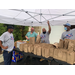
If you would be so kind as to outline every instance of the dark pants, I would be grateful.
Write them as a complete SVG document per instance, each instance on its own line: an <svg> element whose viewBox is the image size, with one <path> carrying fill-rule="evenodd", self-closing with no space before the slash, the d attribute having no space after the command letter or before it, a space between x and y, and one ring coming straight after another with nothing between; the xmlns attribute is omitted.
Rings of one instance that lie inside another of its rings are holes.
<svg viewBox="0 0 75 75"><path fill-rule="evenodd" d="M8 53L9 52L4 50L3 55L4 61L4 65L11 65L12 57L12 51Z"/></svg>

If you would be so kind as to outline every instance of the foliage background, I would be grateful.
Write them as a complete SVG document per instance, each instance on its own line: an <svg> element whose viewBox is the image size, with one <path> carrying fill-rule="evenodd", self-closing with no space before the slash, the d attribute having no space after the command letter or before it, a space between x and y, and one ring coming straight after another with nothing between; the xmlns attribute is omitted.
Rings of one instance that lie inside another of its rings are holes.
<svg viewBox="0 0 75 75"><path fill-rule="evenodd" d="M29 27L27 26L14 25L11 26L14 26L15 29L14 29L13 33L15 41L20 40L25 40L25 36L28 31ZM4 24L0 23L0 37L5 31L6 33L7 29L8 24Z"/></svg>

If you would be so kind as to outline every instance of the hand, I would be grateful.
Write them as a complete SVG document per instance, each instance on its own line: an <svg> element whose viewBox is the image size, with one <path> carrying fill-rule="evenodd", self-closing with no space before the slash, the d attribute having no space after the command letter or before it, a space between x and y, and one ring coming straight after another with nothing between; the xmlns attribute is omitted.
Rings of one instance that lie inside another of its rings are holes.
<svg viewBox="0 0 75 75"><path fill-rule="evenodd" d="M5 47L3 47L3 49L7 49L9 47L7 46Z"/></svg>
<svg viewBox="0 0 75 75"><path fill-rule="evenodd" d="M47 21L48 26L49 25L49 21Z"/></svg>
<svg viewBox="0 0 75 75"><path fill-rule="evenodd" d="M27 39L28 40L29 40L28 36Z"/></svg>
<svg viewBox="0 0 75 75"><path fill-rule="evenodd" d="M37 35L38 38L40 35Z"/></svg>

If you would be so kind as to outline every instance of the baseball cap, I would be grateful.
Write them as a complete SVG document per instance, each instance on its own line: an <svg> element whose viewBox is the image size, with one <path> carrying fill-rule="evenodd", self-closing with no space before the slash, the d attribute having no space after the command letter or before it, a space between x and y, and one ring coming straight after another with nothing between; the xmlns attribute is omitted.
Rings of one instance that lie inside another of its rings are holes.
<svg viewBox="0 0 75 75"><path fill-rule="evenodd" d="M72 26L68 23L66 23L66 24L63 25L66 26L64 25L69 26L71 27Z"/></svg>
<svg viewBox="0 0 75 75"><path fill-rule="evenodd" d="M8 26L7 29L14 29L14 27L12 26Z"/></svg>

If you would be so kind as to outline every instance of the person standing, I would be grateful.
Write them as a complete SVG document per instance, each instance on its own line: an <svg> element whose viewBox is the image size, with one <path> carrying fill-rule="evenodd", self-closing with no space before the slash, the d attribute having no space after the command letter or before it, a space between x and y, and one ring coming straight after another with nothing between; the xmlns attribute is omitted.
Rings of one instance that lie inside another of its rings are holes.
<svg viewBox="0 0 75 75"><path fill-rule="evenodd" d="M45 28L42 29L42 33L40 35L41 39L41 43L50 43L49 40L49 36L51 32L51 29L49 21L47 21L47 22L49 29L47 32Z"/></svg>
<svg viewBox="0 0 75 75"><path fill-rule="evenodd" d="M49 43L47 44L51 43L49 41L49 36L51 32L51 29L49 21L47 21L47 22L49 29L47 32L45 28L42 29L42 33L40 35L41 39L41 43ZM40 61L43 61L45 59L40 59Z"/></svg>
<svg viewBox="0 0 75 75"><path fill-rule="evenodd" d="M65 32L62 33L61 38L62 40L66 39L70 39L75 40L75 29L71 29L71 25L69 23L65 23L67 24L64 24L64 28ZM61 61L59 64L60 65L62 65ZM57 62L58 62L58 61L57 60Z"/></svg>
<svg viewBox="0 0 75 75"><path fill-rule="evenodd" d="M34 28L32 27L30 32L27 33L25 37L27 40L28 42L30 38L31 37L35 37L35 42L38 35L34 30ZM27 59L28 61L30 58L31 62L32 62L32 59L38 59L37 57L33 57L33 58L30 56L28 56ZM26 62L29 63L30 61Z"/></svg>
<svg viewBox="0 0 75 75"><path fill-rule="evenodd" d="M27 40L28 42L30 38L31 37L35 37L35 42L38 34L35 32L33 27L32 27L30 32L27 33L25 37Z"/></svg>
<svg viewBox="0 0 75 75"><path fill-rule="evenodd" d="M4 32L0 37L0 45L3 51L4 64L6 65L10 65L12 60L12 51L14 47L14 38L12 32L13 34L13 28L14 30L13 26L8 26L7 29L9 31ZM4 43L1 43L2 42Z"/></svg>
<svg viewBox="0 0 75 75"><path fill-rule="evenodd" d="M71 29L71 25L68 23L64 24L64 26L65 32L62 33L61 38L62 40L66 39L70 39L75 40L75 29Z"/></svg>

